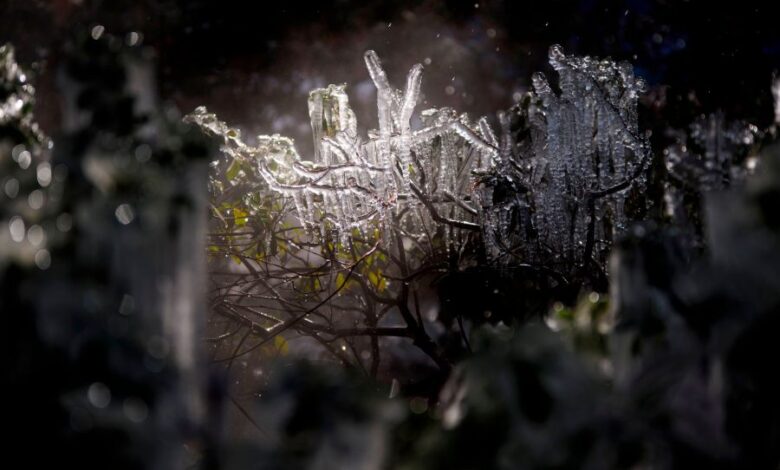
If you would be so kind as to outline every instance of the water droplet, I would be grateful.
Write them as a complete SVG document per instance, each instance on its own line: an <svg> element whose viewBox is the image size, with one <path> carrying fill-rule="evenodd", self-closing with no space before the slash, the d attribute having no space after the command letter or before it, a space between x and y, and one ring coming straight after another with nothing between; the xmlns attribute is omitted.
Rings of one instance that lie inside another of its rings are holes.
<svg viewBox="0 0 780 470"><path fill-rule="evenodd" d="M25 226L24 222L22 218L18 216L15 216L10 219L9 225L9 229L11 236L12 240L16 242L21 242L24 240L25 232Z"/></svg>
<svg viewBox="0 0 780 470"><path fill-rule="evenodd" d="M9 178L6 182L4 186L4 190L6 195L11 199L15 198L18 194L20 185L18 180L14 178Z"/></svg>
<svg viewBox="0 0 780 470"><path fill-rule="evenodd" d="M92 28L91 32L91 36L94 40L98 40L103 34L105 30L105 27L101 25L97 25Z"/></svg>
<svg viewBox="0 0 780 470"><path fill-rule="evenodd" d="M100 382L95 382L89 386L87 396L90 403L97 408L105 408L110 404L111 398L111 393L109 388L104 384Z"/></svg>
<svg viewBox="0 0 780 470"><path fill-rule="evenodd" d="M42 191L38 189L32 191L28 196L28 204L32 210L39 210L43 207L44 203L44 195Z"/></svg>
<svg viewBox="0 0 780 470"><path fill-rule="evenodd" d="M44 243L45 239L45 233L43 229L40 225L32 225L27 232L27 238L30 243L34 246L39 246Z"/></svg>
<svg viewBox="0 0 780 470"><path fill-rule="evenodd" d="M49 251L45 249L42 249L37 251L34 257L34 260L37 267L42 270L45 270L49 268L51 264L51 257Z"/></svg>
<svg viewBox="0 0 780 470"><path fill-rule="evenodd" d="M51 165L47 162L41 162L37 167L36 171L36 175L39 185L43 187L47 187L51 182L52 176L52 172Z"/></svg>
<svg viewBox="0 0 780 470"><path fill-rule="evenodd" d="M137 32L133 31L133 32L128 33L126 37L126 44L131 47L135 46L139 44L140 44L141 39L141 35Z"/></svg>
<svg viewBox="0 0 780 470"><path fill-rule="evenodd" d="M27 169L30 165L32 161L32 157L30 152L26 150L24 150L19 153L17 161L19 165L22 169Z"/></svg>
<svg viewBox="0 0 780 470"><path fill-rule="evenodd" d="M115 215L117 219L121 224L126 225L130 224L134 220L135 216L134 210L131 205L125 203L119 205L115 211Z"/></svg>

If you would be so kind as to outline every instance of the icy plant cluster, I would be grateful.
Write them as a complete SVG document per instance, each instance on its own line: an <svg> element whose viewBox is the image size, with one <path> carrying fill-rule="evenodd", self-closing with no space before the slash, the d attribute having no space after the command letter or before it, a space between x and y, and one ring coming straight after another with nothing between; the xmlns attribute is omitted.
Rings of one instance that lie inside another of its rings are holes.
<svg viewBox="0 0 780 470"><path fill-rule="evenodd" d="M742 121L729 122L721 112L700 116L685 130L668 129L667 133L675 142L663 151L663 160L667 175L664 192L664 203L666 215L679 227L686 227L696 233L696 226L701 222L698 218L698 202L704 194L725 189L742 184L747 176L756 168L757 160L755 156L750 155L750 151L759 139L761 133L756 126Z"/></svg>
<svg viewBox="0 0 780 470"><path fill-rule="evenodd" d="M223 151L233 158L249 158L255 162L268 189L284 195L294 201L298 218L306 228L319 231L322 236L333 230L345 241L354 232L378 228L384 232L391 225L405 226L412 233L421 233L425 224L440 222L454 228L478 230L476 222L477 209L471 206L472 171L492 168L497 154L495 137L484 119L475 124L465 115L448 108L424 110L420 116L422 128L412 130L412 118L420 93L422 66L418 64L409 72L404 90L397 90L391 86L375 52L367 51L365 61L370 75L376 87L379 129L369 131L366 139L358 134L356 121L343 84L311 91L308 102L315 147L313 159L305 160L298 155L290 139L276 135L258 137L255 146L242 142L238 129L232 129L201 107L187 118L224 139Z"/></svg>
<svg viewBox="0 0 780 470"><path fill-rule="evenodd" d="M267 189L294 201L297 217L307 229L324 237L336 231L344 243L355 233L378 229L386 235L390 226L400 228L406 237L422 239L424 233L444 230L446 241L466 230L482 232L487 258L508 262L513 259L542 263L579 261L605 248L626 223L625 206L630 189L640 189L644 182L641 174L649 151L645 138L638 131L636 105L644 84L634 78L630 64L566 56L558 45L550 49L550 62L559 75L560 94L554 91L541 73L534 76L532 90L521 105L498 115L502 130L497 136L484 116L475 122L449 108L429 109L419 113L420 128L412 128L413 116L420 94L422 65L411 68L403 91L392 88L375 52L365 53L366 66L377 90L378 128L360 136L343 84L311 91L308 104L315 145L314 158L305 161L296 152L292 140L276 135L258 137L254 146L243 142L239 130L231 128L201 106L186 118L223 139L223 151L231 158L254 162Z"/></svg>
<svg viewBox="0 0 780 470"><path fill-rule="evenodd" d="M11 45L2 45L0 49L0 125L14 124L25 133L39 141L47 140L33 120L31 111L34 101L35 90L28 82L28 77L16 62L14 50Z"/></svg>
<svg viewBox="0 0 780 470"><path fill-rule="evenodd" d="M604 253L616 234L623 230L628 222L626 204L630 195L640 193L645 183L643 172L650 153L648 142L639 132L637 120L637 100L645 84L634 76L630 64L597 59L565 56L558 45L550 49L549 61L558 74L560 93L556 93L541 72L533 76L533 91L526 96L522 103L500 117L503 133L498 165L485 179L481 195L485 244L489 255L506 260L518 257L527 262L569 266L587 263L596 252ZM605 254L600 254L596 259L603 264Z"/></svg>

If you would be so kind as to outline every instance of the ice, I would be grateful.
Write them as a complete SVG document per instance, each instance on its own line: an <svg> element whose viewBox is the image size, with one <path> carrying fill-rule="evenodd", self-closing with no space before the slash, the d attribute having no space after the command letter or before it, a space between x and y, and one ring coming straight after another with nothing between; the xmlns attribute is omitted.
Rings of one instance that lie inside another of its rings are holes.
<svg viewBox="0 0 780 470"><path fill-rule="evenodd" d="M701 228L692 226L698 223L695 214L698 210L696 206L703 194L742 184L747 176L754 168L754 162L749 154L759 135L758 127L743 121L729 122L722 112L699 116L686 130L669 129L666 134L675 142L664 150L664 162L669 178L665 185L664 201L666 215L679 227L695 231ZM686 205L686 200L693 201Z"/></svg>
<svg viewBox="0 0 780 470"><path fill-rule="evenodd" d="M623 206L630 190L644 187L643 169L649 153L648 143L639 132L637 120L637 99L645 85L634 77L630 65L584 57L566 56L559 45L550 48L549 61L558 74L559 94L555 91L543 74L537 73L532 78L533 91L508 113L499 114L502 131L497 170L486 174L480 194L486 251L494 259L507 263L519 260L528 263L572 268L586 265L593 260L603 265L616 228L621 231L628 223Z"/></svg>
<svg viewBox="0 0 780 470"><path fill-rule="evenodd" d="M293 200L297 217L306 228L318 227L321 234L336 232L343 242L348 241L353 229L373 233L369 228L378 222L383 230L392 225L404 227L412 237L419 236L423 226L437 221L475 231L476 210L466 202L471 199L473 170L492 168L492 157L497 153L495 138L486 121L475 126L466 116L445 108L425 111L421 117L423 128L412 129L412 119L420 95L423 69L418 63L409 71L404 91L392 87L376 53L369 50L365 55L367 70L377 89L378 130L369 131L365 138L358 135L355 117L350 107L345 85L333 85L310 92L308 103L315 150L312 160L303 160L296 152L291 140L280 136L259 136L257 146L242 142L240 134L201 106L185 119L199 125L204 131L222 137L222 149L228 156L256 165L267 190L277 192ZM404 210L422 204L428 211ZM393 237L383 237L389 243Z"/></svg>
<svg viewBox="0 0 780 470"><path fill-rule="evenodd" d="M440 226L448 244L461 239L463 230L481 232L487 258L498 263L525 262L579 267L594 261L603 264L613 237L629 224L623 207L630 191L642 193L648 144L638 128L636 105L644 86L628 64L566 55L560 46L551 47L549 61L558 74L560 92L555 91L542 73L533 75L533 90L508 112L499 113L500 133L496 133L485 116L474 120L449 108L430 109L420 112L418 129L411 126L422 87L422 65L411 67L403 91L393 88L375 51L366 52L364 58L369 75L377 90L378 129L359 136L345 85L332 85L311 92L308 104L315 147L313 158L304 161L295 151L292 141L279 136L260 136L255 146L242 142L239 134L201 107L188 117L208 132L221 136L226 154L257 166L266 189L291 199L302 225L325 236L332 232L347 243L354 228L367 234L399 227L410 240L422 240L428 227ZM391 243L394 237L384 235L383 243Z"/></svg>

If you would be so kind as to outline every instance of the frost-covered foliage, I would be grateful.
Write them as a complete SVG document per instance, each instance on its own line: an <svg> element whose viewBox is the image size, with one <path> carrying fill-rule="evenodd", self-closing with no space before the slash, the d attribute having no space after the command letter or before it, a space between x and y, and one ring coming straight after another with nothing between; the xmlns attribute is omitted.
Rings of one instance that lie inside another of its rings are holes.
<svg viewBox="0 0 780 470"><path fill-rule="evenodd" d="M411 119L420 94L422 66L418 64L410 70L404 91L396 90L391 86L376 54L369 50L365 55L366 66L377 89L379 130L370 130L366 139L358 135L355 117L350 107L344 86L331 85L311 92L308 101L315 146L314 159L305 161L298 155L290 139L276 135L258 137L255 145L244 144L238 130L230 128L201 107L187 118L224 139L223 151L234 158L252 158L267 188L293 201L298 219L308 229L317 230L324 240L332 232L337 232L345 245L355 229L362 234L377 226L385 233L390 224L404 226L412 237L420 236L431 222L441 222L455 228L477 230L476 209L470 205L472 171L489 168L496 153L496 139L486 122L472 123L465 114L460 115L448 108L426 110L421 113L422 129L412 130ZM385 236L385 241L390 243L393 237Z"/></svg>
<svg viewBox="0 0 780 470"><path fill-rule="evenodd" d="M666 130L674 143L663 150L663 160L666 172L664 192L664 207L667 217L678 227L686 230L697 238L702 229L700 202L704 194L741 185L748 174L752 173L757 163L757 158L750 152L758 141L761 133L756 126L742 121L729 122L721 112L698 117L686 130Z"/></svg>
<svg viewBox="0 0 780 470"><path fill-rule="evenodd" d="M35 99L35 89L28 81L27 75L16 62L13 46L5 45L0 48L0 266L11 260L27 265L36 265L44 270L50 266L49 243L61 234L54 228L55 220L46 217L53 212L52 207L62 189L59 176L49 161L48 151L51 147L51 142L42 132L35 121L32 110ZM67 224L68 220L60 220L60 225Z"/></svg>
<svg viewBox="0 0 780 470"><path fill-rule="evenodd" d="M567 57L557 45L550 49L550 63L559 75L560 94L555 92L542 74L533 76L533 91L527 95L522 103L500 117L503 133L498 166L486 175L481 196L485 242L488 253L493 257L508 260L510 253L522 261L556 267L564 271L589 264L592 255L602 266L613 238L625 229L630 217L629 196L641 194L646 180L642 173L649 155L648 143L639 131L637 119L637 100L644 87L642 81L634 77L630 64L589 58Z"/></svg>
<svg viewBox="0 0 780 470"><path fill-rule="evenodd" d="M550 49L550 62L560 76L561 94L555 93L541 74L534 76L534 91L526 96L524 104L500 115L502 131L499 139L484 116L475 122L449 108L425 110L420 114L421 128L412 130L412 116L420 94L422 67L417 65L410 70L404 91L393 89L374 51L365 53L366 66L376 87L379 129L369 131L366 139L358 135L356 122L343 85L314 90L308 99L315 149L312 161L300 159L290 139L276 135L258 137L256 145L245 144L238 130L229 127L201 107L188 117L209 132L222 137L226 154L254 165L266 189L293 201L298 219L308 230L316 229L324 240L335 230L345 245L354 232L362 234L378 226L386 244L394 240L386 231L390 225L401 227L412 242L422 242L426 232L443 226L451 243L461 230L482 231L486 257L507 264L521 262L562 268L567 274L594 256L602 267L612 239L625 228L628 218L627 200L630 194L641 194L644 181L642 173L649 149L638 128L636 106L643 84L634 77L630 64L565 56L558 45Z"/></svg>
<svg viewBox="0 0 780 470"><path fill-rule="evenodd" d="M20 68L15 59L14 48L10 45L2 45L0 49L0 125L15 124L21 132L38 141L47 140L33 120L32 109L34 102L35 89L28 81L27 74Z"/></svg>

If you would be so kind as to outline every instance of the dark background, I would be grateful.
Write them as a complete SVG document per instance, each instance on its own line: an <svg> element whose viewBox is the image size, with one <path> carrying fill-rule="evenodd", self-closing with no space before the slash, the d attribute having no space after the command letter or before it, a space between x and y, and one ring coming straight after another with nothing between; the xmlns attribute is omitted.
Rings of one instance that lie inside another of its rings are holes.
<svg viewBox="0 0 780 470"><path fill-rule="evenodd" d="M772 121L772 102L769 85L772 72L780 68L780 2L735 2L636 0L609 2L592 1L451 1L371 2L347 0L296 1L177 0L0 0L0 42L12 41L24 66L36 65L39 94L37 116L46 131L56 134L60 106L56 91L56 71L63 44L72 35L103 24L108 32L123 37L134 30L142 35L142 43L156 57L161 98L175 102L184 113L201 104L252 134L276 132L296 138L299 151L306 157L311 149L306 103L308 90L331 83L349 83L348 92L363 130L376 126L374 92L363 64L362 53L369 48L377 50L395 84L401 87L406 71L416 62L425 62L423 106L449 106L478 116L506 108L529 86L532 71L550 72L546 56L550 44L561 44L566 52L632 61L637 74L647 79L653 92L646 101L671 124L682 128L697 114L723 108L730 119L744 118L762 127Z"/></svg>

